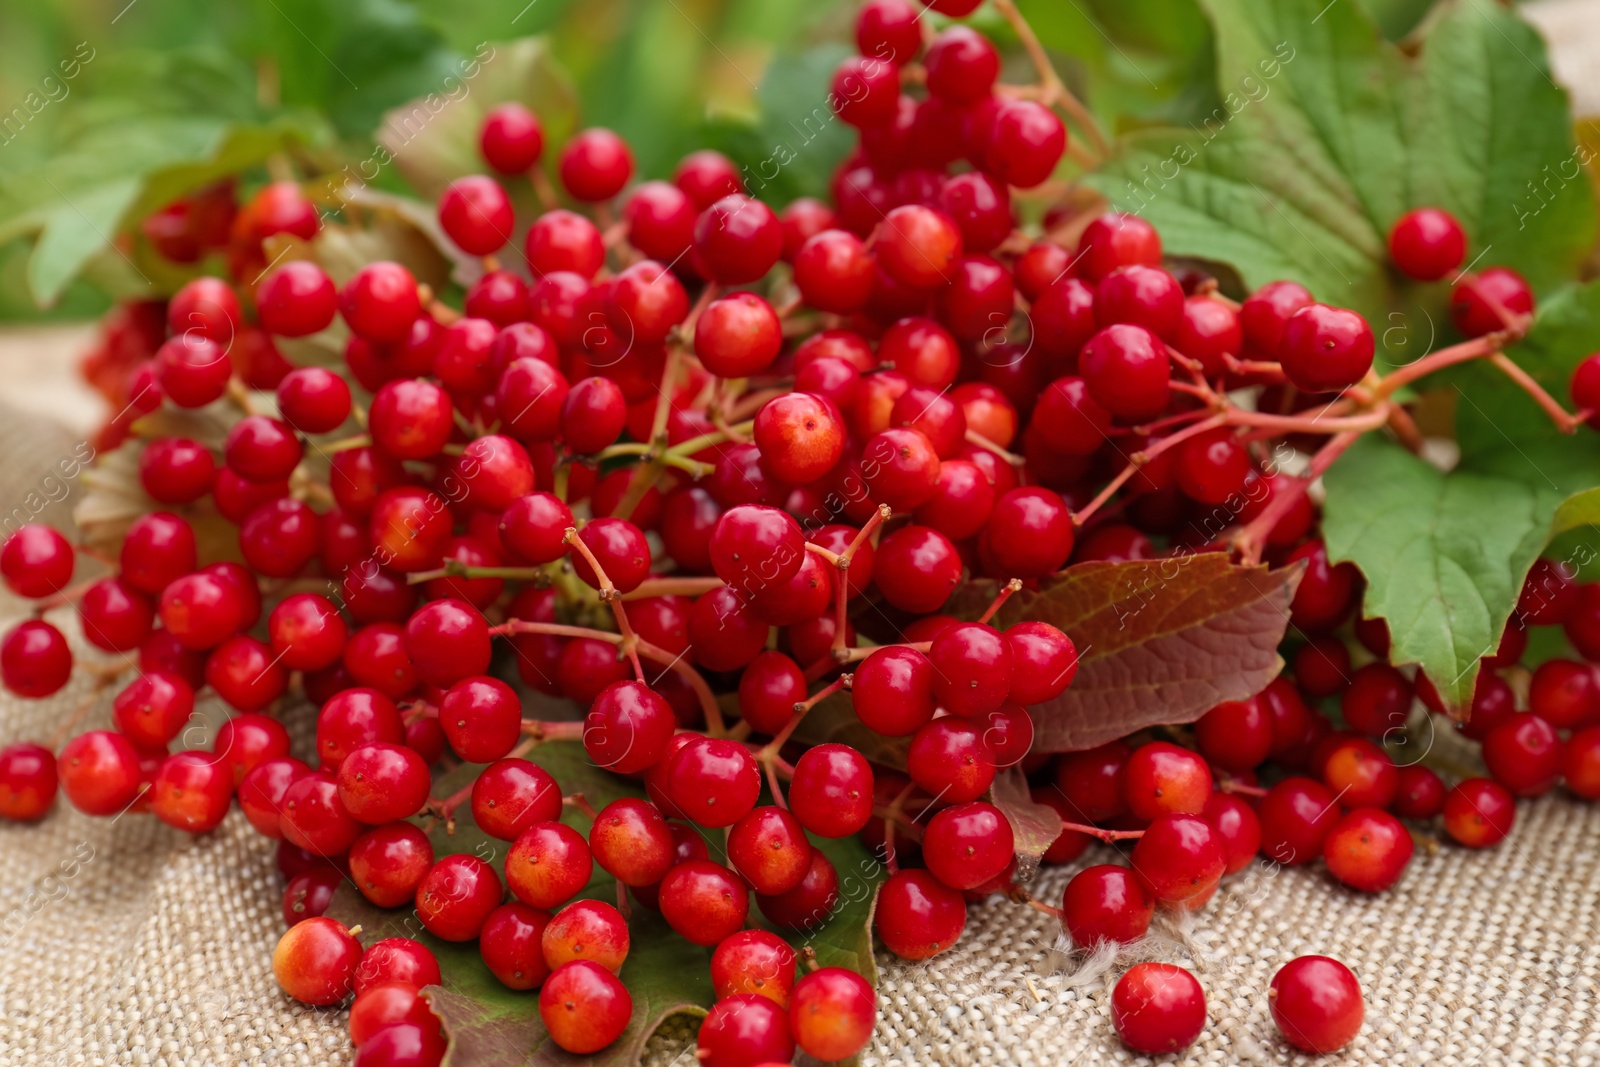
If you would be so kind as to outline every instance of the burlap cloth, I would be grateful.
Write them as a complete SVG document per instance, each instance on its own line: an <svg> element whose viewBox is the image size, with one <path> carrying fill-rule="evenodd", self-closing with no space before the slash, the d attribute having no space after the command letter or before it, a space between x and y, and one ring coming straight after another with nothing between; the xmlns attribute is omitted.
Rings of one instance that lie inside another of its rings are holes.
<svg viewBox="0 0 1600 1067"><path fill-rule="evenodd" d="M1355 970L1365 993L1368 1019L1355 1043L1327 1064L1600 1064L1600 808L1557 795L1519 805L1516 829L1505 844L1488 852L1420 851L1397 889L1376 897L1334 886L1320 869L1279 869L1261 865L1230 878L1207 910L1178 924L1164 918L1134 955L1176 961L1196 970L1207 993L1210 1021L1200 1039L1178 1062L1200 1064L1305 1062L1279 1040L1267 1012L1267 984L1281 963L1307 952L1335 956ZM343 1012L303 1008L276 989L269 958L283 926L272 843L254 833L236 810L216 832L194 838L145 816L90 820L62 802L41 825L0 825L0 1065L139 1064L204 1067L240 1064L346 1064L352 1057ZM997 898L971 908L966 933L954 949L925 964L907 964L882 953L879 1027L864 1062L881 1065L1142 1063L1120 1046L1109 1023L1109 991L1125 960L1083 959L1062 953L1055 919ZM82 345L82 332L28 340L19 358L0 360L0 512L24 504L59 458L69 455L97 416L52 354ZM47 738L90 694L90 680L76 676L73 685L47 701L0 700L0 742ZM650 1064L695 1064L689 1025L672 1024L651 1043ZM1074 868L1044 870L1032 888L1039 898L1055 902ZM40 514L43 521L66 524L76 491ZM8 626L24 607L0 594L0 626ZM58 622L83 653L70 607ZM304 744L310 722L303 711L290 724ZM1096 848L1082 862L1114 860L1110 849ZM199 728L188 740L209 747L210 729ZM105 724L104 705L87 722Z"/></svg>

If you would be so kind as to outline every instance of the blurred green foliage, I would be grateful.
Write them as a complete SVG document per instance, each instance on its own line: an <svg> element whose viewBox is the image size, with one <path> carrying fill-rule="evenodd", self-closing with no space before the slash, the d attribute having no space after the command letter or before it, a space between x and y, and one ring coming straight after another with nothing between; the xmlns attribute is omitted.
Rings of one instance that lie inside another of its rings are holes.
<svg viewBox="0 0 1600 1067"><path fill-rule="evenodd" d="M52 0L47 4L0 3L0 320L40 316L31 293L60 294L49 316L82 318L106 301L87 280L71 281L87 258L83 240L129 225L152 205L142 179L226 151L235 166L255 167L289 141L330 169L366 156L385 110L437 89L481 44L543 34L578 91L584 123L611 126L631 140L642 176L664 176L684 153L715 146L752 169L795 140L799 121L825 103L832 68L850 49L855 0L265 0ZM1212 32L1197 0L1020 0L1067 79L1112 131L1186 122L1216 106ZM774 203L825 192L829 176L852 145L851 132L835 121L761 191ZM974 21L1007 49L1008 78L1032 80L1008 27L991 9L981 9ZM1427 8L1427 0L1366 0L1393 35L1409 29ZM53 255L29 257L36 238ZM66 77L64 63L92 54Z"/></svg>

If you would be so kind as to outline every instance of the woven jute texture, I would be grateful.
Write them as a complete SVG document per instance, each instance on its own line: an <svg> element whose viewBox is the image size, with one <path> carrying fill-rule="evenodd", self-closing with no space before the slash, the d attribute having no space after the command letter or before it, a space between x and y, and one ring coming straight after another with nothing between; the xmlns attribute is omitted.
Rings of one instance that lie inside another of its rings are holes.
<svg viewBox="0 0 1600 1067"><path fill-rule="evenodd" d="M1230 878L1204 912L1178 920L1160 918L1148 940L1117 960L1066 953L1054 918L998 898L973 906L960 944L932 961L912 966L882 952L878 1027L867 1065L1040 1065L1150 1062L1122 1050L1109 1023L1109 990L1127 962L1164 959L1193 968L1206 990L1210 1020L1197 1044L1171 1061L1188 1064L1600 1064L1600 809L1557 795L1521 804L1510 840L1487 852L1421 850L1397 888L1377 897L1334 886L1319 869L1255 867ZM225 1067L238 1064L341 1065L352 1060L343 1011L307 1009L285 998L271 977L270 954L284 926L272 843L254 833L236 810L216 832L194 838L141 815L91 820L62 803L37 826L0 825L0 1067L81 1064ZM1366 996L1367 1022L1350 1048L1319 1060L1295 1054L1277 1035L1267 1010L1267 984L1281 963L1307 952L1335 956L1355 970ZM8 406L0 390L0 522L17 510L64 528L81 488L63 489L46 478L60 460L81 453L81 438L49 419ZM106 697L83 675L49 701L0 700L0 742L47 739L88 702L93 708L79 729L106 724ZM693 1067L692 1026L674 1020L648 1046L650 1067ZM1112 849L1096 847L1072 868L1048 869L1029 887L1039 899L1058 902L1067 879L1082 864L1118 861ZM84 661L110 659L82 646L71 607L52 614ZM206 747L223 711L213 705L182 742ZM289 715L291 734L309 748L309 708ZM9 626L27 608L0 592L0 626Z"/></svg>

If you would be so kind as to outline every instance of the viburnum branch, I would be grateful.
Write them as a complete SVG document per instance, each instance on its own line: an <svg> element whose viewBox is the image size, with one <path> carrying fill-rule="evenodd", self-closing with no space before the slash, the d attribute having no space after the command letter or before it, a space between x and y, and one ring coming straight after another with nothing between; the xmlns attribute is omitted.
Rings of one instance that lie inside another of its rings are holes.
<svg viewBox="0 0 1600 1067"><path fill-rule="evenodd" d="M1230 407L1226 414L1227 422L1232 425L1271 429L1284 433L1303 433L1333 435L1351 431L1364 432L1382 427L1388 420L1389 409L1387 404L1382 404L1361 415L1324 417L1317 415L1281 416Z"/></svg>
<svg viewBox="0 0 1600 1067"><path fill-rule="evenodd" d="M686 458L703 449L733 440L721 429L685 440L665 450L664 456ZM730 432L748 435L754 428L753 420L748 420L725 428Z"/></svg>
<svg viewBox="0 0 1600 1067"><path fill-rule="evenodd" d="M1274 361L1242 360L1228 353L1223 353L1224 366L1232 373L1250 376L1258 379L1265 378L1273 384L1284 384L1287 380L1280 364Z"/></svg>
<svg viewBox="0 0 1600 1067"><path fill-rule="evenodd" d="M1111 147L1092 114L1066 87L1057 73L1039 39L1012 0L995 0L995 6L1012 27L1036 69L1045 90L1045 103L1059 105L1088 136L1095 146L1098 158L1092 162L1096 166L1110 154Z"/></svg>
<svg viewBox="0 0 1600 1067"><path fill-rule="evenodd" d="M1502 352L1498 351L1488 357L1489 362L1525 391L1545 412L1562 433L1572 434L1582 425L1583 419L1570 413L1522 368Z"/></svg>
<svg viewBox="0 0 1600 1067"><path fill-rule="evenodd" d="M1511 336L1508 332L1497 332L1463 342L1431 353L1396 369L1381 378L1375 390L1378 397L1387 397L1401 387L1446 367L1488 356L1498 351Z"/></svg>
<svg viewBox="0 0 1600 1067"><path fill-rule="evenodd" d="M413 572L407 575L407 583L413 585L448 577L457 577L467 579L501 579L530 581L548 586L550 579L549 571L543 567L484 567L467 565L450 558L443 567L427 571Z"/></svg>
<svg viewBox="0 0 1600 1067"><path fill-rule="evenodd" d="M637 653L639 640L632 628L618 592L594 554L582 540L576 528L570 527L564 533L564 540L585 559L599 583L598 595L601 601L609 604L622 637L621 648L630 660L637 681L645 682L645 675Z"/></svg>
<svg viewBox="0 0 1600 1067"><path fill-rule="evenodd" d="M1022 583L1020 579L1013 578L1007 582L982 615L977 621L981 624L987 624L994 616L1002 605L1016 592L1022 588Z"/></svg>
<svg viewBox="0 0 1600 1067"><path fill-rule="evenodd" d="M671 669L682 677L696 694L707 722L707 732L714 737L726 736L725 723L713 692L705 679L681 653L675 654L636 637L635 649L639 656ZM489 629L492 636L508 636L518 634L542 634L555 636L591 638L620 646L625 641L621 634L585 627L511 619Z"/></svg>
<svg viewBox="0 0 1600 1067"><path fill-rule="evenodd" d="M1105 843L1110 844L1120 840L1137 840L1144 835L1144 830L1135 830L1117 831L1091 825L1062 820L1063 830L1077 832L1097 839Z"/></svg>
<svg viewBox="0 0 1600 1067"><path fill-rule="evenodd" d="M1349 430L1333 436L1314 454L1306 471L1274 494L1262 512L1234 537L1233 544L1244 562L1251 564L1259 562L1268 534L1308 490L1311 484L1324 473L1341 454L1362 437L1366 430Z"/></svg>
<svg viewBox="0 0 1600 1067"><path fill-rule="evenodd" d="M1389 406L1388 427L1404 447L1414 454L1420 454L1424 444L1424 439L1420 430L1413 418L1402 405L1393 404Z"/></svg>
<svg viewBox="0 0 1600 1067"><path fill-rule="evenodd" d="M1164 452L1190 438L1228 424L1228 413L1221 412L1152 443L1148 448L1134 454L1125 468L1109 482L1095 498L1080 511L1072 515L1074 525L1079 528L1112 498L1119 489L1144 465Z"/></svg>

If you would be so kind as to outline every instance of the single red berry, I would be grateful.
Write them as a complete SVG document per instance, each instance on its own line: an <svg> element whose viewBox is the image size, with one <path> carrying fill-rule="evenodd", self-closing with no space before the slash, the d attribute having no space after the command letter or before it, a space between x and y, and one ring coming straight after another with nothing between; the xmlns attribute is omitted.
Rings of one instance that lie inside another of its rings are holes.
<svg viewBox="0 0 1600 1067"><path fill-rule="evenodd" d="M875 914L879 936L890 949L903 959L915 961L929 958L951 947L963 931L966 918L966 904L960 893L946 886L925 870L907 869L892 874L880 889Z"/></svg>
<svg viewBox="0 0 1600 1067"><path fill-rule="evenodd" d="M1156 817L1144 831L1130 855L1130 863L1138 879L1149 895L1160 901L1171 903L1183 902L1209 891L1224 874L1226 859L1221 841L1209 822L1197 815L1164 814Z"/></svg>
<svg viewBox="0 0 1600 1067"><path fill-rule="evenodd" d="M712 954L711 971L714 992L719 999L744 994L752 994L765 997L782 1009L787 1006L796 978L796 953L782 938L765 930L743 930L730 935L718 944Z"/></svg>
<svg viewBox="0 0 1600 1067"><path fill-rule="evenodd" d="M309 1005L324 1006L341 1003L352 991L357 967L362 954L361 945L342 923L327 917L313 917L290 927L279 940L273 952L273 972L280 986L289 996Z"/></svg>
<svg viewBox="0 0 1600 1067"><path fill-rule="evenodd" d="M19 742L0 748L0 817L16 821L30 821L43 817L52 805L57 791L58 781L57 761L53 753L42 745L25 742Z"/></svg>
<svg viewBox="0 0 1600 1067"><path fill-rule="evenodd" d="M30 619L15 625L0 641L0 680L8 691L22 697L33 699L46 697L60 690L69 680L73 663L73 657L64 637L52 624L38 619Z"/></svg>
<svg viewBox="0 0 1600 1067"><path fill-rule="evenodd" d="M549 912L532 907L519 901L511 901L496 908L485 920L479 940L479 950L485 964L501 983L514 990L538 989L550 975L551 969L545 959L542 946L543 934L552 918Z"/></svg>
<svg viewBox="0 0 1600 1067"><path fill-rule="evenodd" d="M544 957L549 967L556 968L574 959L588 959L615 973L619 972L628 954L630 943L627 922L615 907L602 901L580 900L568 905L556 913L544 929L541 940Z"/></svg>
<svg viewBox="0 0 1600 1067"><path fill-rule="evenodd" d="M938 33L928 47L924 62L927 72L927 84L929 92L948 104L962 105L975 103L988 95L999 73L999 54L986 37L969 27L953 26ZM960 5L970 10L975 5L964 2Z"/></svg>
<svg viewBox="0 0 1600 1067"><path fill-rule="evenodd" d="M437 961L432 952L418 942L407 938L382 938L366 948L357 969L354 986L357 995L374 985L390 982L403 982L419 990L441 982L441 972Z"/></svg>
<svg viewBox="0 0 1600 1067"><path fill-rule="evenodd" d="M333 283L317 264L304 260L291 260L271 272L258 283L255 294L258 320L263 329L278 336L301 337L316 333L328 327L332 322L337 309L337 294Z"/></svg>
<svg viewBox="0 0 1600 1067"><path fill-rule="evenodd" d="M1144 937L1153 916L1155 903L1129 869L1113 865L1096 865L1079 872L1068 882L1063 895L1063 923L1074 944L1087 950L1104 941L1129 943Z"/></svg>
<svg viewBox="0 0 1600 1067"><path fill-rule="evenodd" d="M1425 767L1413 765L1400 768L1398 772L1398 785L1393 807L1396 814L1406 818L1429 819L1439 815L1443 809L1446 795L1444 783L1436 773Z"/></svg>
<svg viewBox="0 0 1600 1067"><path fill-rule="evenodd" d="M620 681L609 686L596 697L584 724L583 740L586 751L596 764L617 773L637 773L660 761L677 724L670 706L664 699L641 681Z"/></svg>
<svg viewBox="0 0 1600 1067"><path fill-rule="evenodd" d="M1009 185L1021 188L1031 188L1044 182L1054 171L1066 149L1068 137L1065 127L1053 111L1034 101L1018 100L1003 105L994 118L985 159L985 169Z"/></svg>
<svg viewBox="0 0 1600 1067"><path fill-rule="evenodd" d="M1166 346L1158 337L1142 326L1118 324L1103 328L1084 345L1079 366L1090 396L1115 416L1128 421L1145 421L1159 416L1168 403L1170 367Z"/></svg>
<svg viewBox="0 0 1600 1067"><path fill-rule="evenodd" d="M1542 795L1554 787L1560 775L1562 756L1561 740L1555 726L1535 714L1514 714L1489 731L1482 741L1482 755L1492 777L1516 796L1529 797Z"/></svg>
<svg viewBox="0 0 1600 1067"><path fill-rule="evenodd" d="M1123 1043L1132 1051L1153 1055L1172 1053L1188 1047L1197 1039L1206 1022L1206 1003L1200 983L1190 971L1172 964L1148 962L1135 964L1116 982L1111 999L1112 1024Z"/></svg>
<svg viewBox="0 0 1600 1067"><path fill-rule="evenodd" d="M620 192L634 172L634 161L630 148L625 140L610 130L596 127L583 130L571 139L562 151L559 162L559 174L563 185L576 200L592 203L610 200Z"/></svg>
<svg viewBox="0 0 1600 1067"><path fill-rule="evenodd" d="M1516 812L1514 799L1509 791L1498 783L1487 779L1475 778L1458 783L1446 796L1443 811L1445 830L1455 842L1470 848L1484 848L1497 844L1508 835L1514 823Z"/></svg>
<svg viewBox="0 0 1600 1067"><path fill-rule="evenodd" d="M703 1021L697 1037L696 1060L704 1067L742 1067L753 1064L787 1063L793 1055L795 1044L791 1034L789 1018L782 1007L767 997L753 993L736 993L720 999L710 1010Z"/></svg>
<svg viewBox="0 0 1600 1067"><path fill-rule="evenodd" d="M1331 874L1341 883L1366 892L1380 892L1389 888L1398 881L1413 854L1414 846L1409 832L1396 817L1378 808L1365 807L1349 811L1333 828L1324 842L1323 857Z"/></svg>
<svg viewBox="0 0 1600 1067"><path fill-rule="evenodd" d="M419 887L434 863L434 853L431 843L418 827L408 822L394 822L368 830L356 839L349 851L350 879L366 898L378 907L395 907L412 903Z"/></svg>
<svg viewBox="0 0 1600 1067"><path fill-rule="evenodd" d="M876 996L870 984L859 973L840 967L824 967L803 976L796 984L790 998L789 1017L796 1044L810 1056L826 1061L841 1060L859 1053L870 1041L876 1018Z"/></svg>
<svg viewBox="0 0 1600 1067"><path fill-rule="evenodd" d="M1358 312L1313 303L1297 311L1284 324L1279 353L1284 373L1297 388L1311 393L1340 391L1358 383L1371 368L1374 356L1374 340L1371 327Z"/></svg>
<svg viewBox="0 0 1600 1067"><path fill-rule="evenodd" d="M1165 814L1197 814L1203 810L1213 788L1211 771L1204 758L1197 754L1167 742L1151 742L1135 750L1127 762L1123 777L1123 785L1129 809L1136 817L1149 820Z"/></svg>
<svg viewBox="0 0 1600 1067"><path fill-rule="evenodd" d="M932 290L954 279L954 267L963 250L962 234L954 221L940 211L919 205L905 205L894 209L885 216L879 228L875 253L884 270L897 281L914 289Z"/></svg>
<svg viewBox="0 0 1600 1067"><path fill-rule="evenodd" d="M660 882L659 905L663 916L676 932L693 943L708 947L713 946L743 927L748 914L749 893L744 882L727 868L704 858L677 863Z"/></svg>
<svg viewBox="0 0 1600 1067"><path fill-rule="evenodd" d="M416 281L409 271L398 263L380 261L365 265L346 283L339 296L340 312L353 332L359 337L376 344L393 344L404 340L412 333L412 325L421 313L421 304Z"/></svg>
<svg viewBox="0 0 1600 1067"><path fill-rule="evenodd" d="M75 561L74 550L64 537L53 528L40 524L27 524L17 529L0 548L0 573L9 589L19 596L32 599L47 597L70 585ZM133 538L141 523L137 519L134 528L129 531L129 539Z"/></svg>
<svg viewBox="0 0 1600 1067"><path fill-rule="evenodd" d="M1331 1053L1349 1044L1360 1029L1365 1013L1360 987L1353 973L1342 963L1325 956L1302 956L1288 962L1273 976L1268 996L1272 1017L1286 1040L1297 1048L1317 1054Z"/></svg>
<svg viewBox="0 0 1600 1067"><path fill-rule="evenodd" d="M945 884L957 889L970 889L983 884L1001 873L1011 861L1013 852L1013 832L1005 816L995 806L982 802L970 802L943 809L928 822L923 841L924 857L930 871Z"/></svg>
<svg viewBox="0 0 1600 1067"><path fill-rule="evenodd" d="M1444 209L1425 207L1412 210L1400 218L1391 229L1388 238L1389 257L1401 272L1419 281L1436 281L1459 267L1465 258L1466 236L1460 222Z"/></svg>
<svg viewBox="0 0 1600 1067"><path fill-rule="evenodd" d="M781 255L783 238L781 225L772 210L762 202L740 194L730 194L718 200L702 211L694 226L693 259L702 274L723 285L741 285L756 281L765 276Z"/></svg>
<svg viewBox="0 0 1600 1067"><path fill-rule="evenodd" d="M505 868L507 885L519 900L538 908L553 909L567 902L587 884L593 868L592 854L585 839L575 830L556 821L532 825L517 839L507 855Z"/></svg>
<svg viewBox="0 0 1600 1067"><path fill-rule="evenodd" d="M579 1055L594 1053L613 1043L628 1025L633 1013L632 998L620 980L606 968L587 960L573 960L552 971L540 990L539 1001L540 1015L552 1040L565 1051Z"/></svg>
<svg viewBox="0 0 1600 1067"><path fill-rule="evenodd" d="M500 905L504 891L499 877L492 866L475 855L457 854L444 857L434 864L418 887L416 895L416 914L424 928L442 940L454 942L468 941L478 937L491 913ZM513 856L507 856L508 880Z"/></svg>
<svg viewBox="0 0 1600 1067"><path fill-rule="evenodd" d="M509 175L524 174L537 163L543 149L544 139L542 127L537 115L520 103L510 101L495 106L485 117L479 136L479 148L486 162L498 172Z"/></svg>
<svg viewBox="0 0 1600 1067"><path fill-rule="evenodd" d="M1335 796L1314 779L1291 776L1271 788L1258 806L1262 837L1262 854L1271 861L1290 866L1310 864L1321 855L1324 842L1341 813Z"/></svg>
<svg viewBox="0 0 1600 1067"><path fill-rule="evenodd" d="M1261 825L1255 809L1235 795L1219 792L1212 795L1202 813L1203 818L1212 826L1222 847L1225 861L1224 875L1234 873L1250 865L1259 851L1261 839Z"/></svg>

